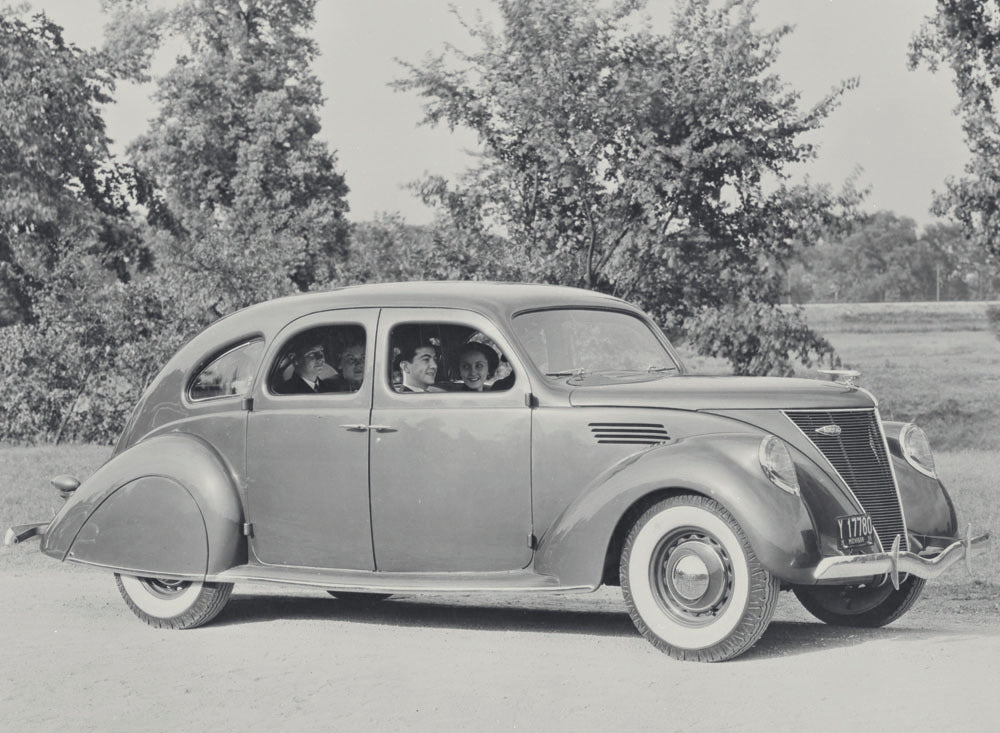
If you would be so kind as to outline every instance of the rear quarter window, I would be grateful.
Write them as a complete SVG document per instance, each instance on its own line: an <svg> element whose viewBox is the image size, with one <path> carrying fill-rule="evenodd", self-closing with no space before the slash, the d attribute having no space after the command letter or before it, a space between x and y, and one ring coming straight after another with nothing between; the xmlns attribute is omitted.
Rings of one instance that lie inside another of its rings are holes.
<svg viewBox="0 0 1000 733"><path fill-rule="evenodd" d="M188 396L193 402L232 396L241 396L247 393L254 375L260 363L264 348L264 339L255 339L230 348L214 358L193 377L188 386Z"/></svg>

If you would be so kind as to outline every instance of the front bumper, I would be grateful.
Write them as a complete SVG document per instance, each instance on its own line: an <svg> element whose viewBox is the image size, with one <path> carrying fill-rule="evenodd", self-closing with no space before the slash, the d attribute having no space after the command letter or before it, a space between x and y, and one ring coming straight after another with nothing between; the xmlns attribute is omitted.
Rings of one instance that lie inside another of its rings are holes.
<svg viewBox="0 0 1000 733"><path fill-rule="evenodd" d="M990 533L975 537L971 536L971 524L965 538L957 540L931 558L906 551L900 552L900 535L896 536L892 547L888 552L825 558L819 563L814 572L816 581L847 580L859 581L875 576L888 575L894 587L898 590L900 575L910 574L927 579L936 578L957 562L964 559L971 575L971 557L984 551L990 545Z"/></svg>

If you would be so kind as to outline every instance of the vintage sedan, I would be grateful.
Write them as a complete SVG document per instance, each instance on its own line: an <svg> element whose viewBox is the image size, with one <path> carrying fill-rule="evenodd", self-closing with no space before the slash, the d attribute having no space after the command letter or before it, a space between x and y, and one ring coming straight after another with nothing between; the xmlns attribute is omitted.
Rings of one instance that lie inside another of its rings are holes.
<svg viewBox="0 0 1000 733"><path fill-rule="evenodd" d="M156 627L191 628L208 622L222 610L237 581L270 581L316 587L339 597L376 601L390 594L454 591L565 592L619 585L636 628L654 645L675 658L710 661L729 659L750 648L766 630L781 590L791 590L811 613L828 623L875 627L905 614L929 579L985 547L989 537L959 531L955 509L936 472L928 441L918 426L880 420L876 399L854 384L821 379L706 377L688 374L675 350L648 316L620 299L583 290L542 285L444 282L371 285L283 298L223 317L179 350L144 392L108 461L83 483L66 475L52 481L68 501L52 521L8 529L8 544L38 535L45 555L112 571L127 606L142 620Z"/></svg>

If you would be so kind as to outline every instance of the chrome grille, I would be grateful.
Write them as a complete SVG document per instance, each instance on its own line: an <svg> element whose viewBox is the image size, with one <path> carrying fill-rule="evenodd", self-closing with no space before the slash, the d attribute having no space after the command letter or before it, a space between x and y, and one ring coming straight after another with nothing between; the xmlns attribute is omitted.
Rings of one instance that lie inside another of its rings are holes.
<svg viewBox="0 0 1000 733"><path fill-rule="evenodd" d="M882 432L875 409L833 411L785 411L786 415L827 459L854 494L862 507L871 517L883 549L889 550L896 535L901 535L901 549L908 549L908 543L902 510Z"/></svg>
<svg viewBox="0 0 1000 733"><path fill-rule="evenodd" d="M663 424L635 423L590 423L589 426L598 444L641 444L652 445L667 442L670 438Z"/></svg>

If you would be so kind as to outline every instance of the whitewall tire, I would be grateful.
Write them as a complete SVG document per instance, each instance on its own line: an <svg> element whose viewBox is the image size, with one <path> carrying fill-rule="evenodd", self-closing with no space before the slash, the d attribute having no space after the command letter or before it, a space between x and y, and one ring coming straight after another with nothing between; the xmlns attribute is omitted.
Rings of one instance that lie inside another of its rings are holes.
<svg viewBox="0 0 1000 733"><path fill-rule="evenodd" d="M773 614L778 594L778 582L758 561L738 523L726 509L712 499L702 496L685 494L671 497L652 506L635 522L625 542L620 565L620 580L630 615L639 631L654 645L671 656L682 660L719 661L735 657L750 648L762 635Z"/></svg>
<svg viewBox="0 0 1000 733"><path fill-rule="evenodd" d="M188 629L202 625L214 619L229 600L233 587L232 583L216 583L123 575L115 573L116 585L127 605L140 619L152 626L159 628Z"/></svg>

